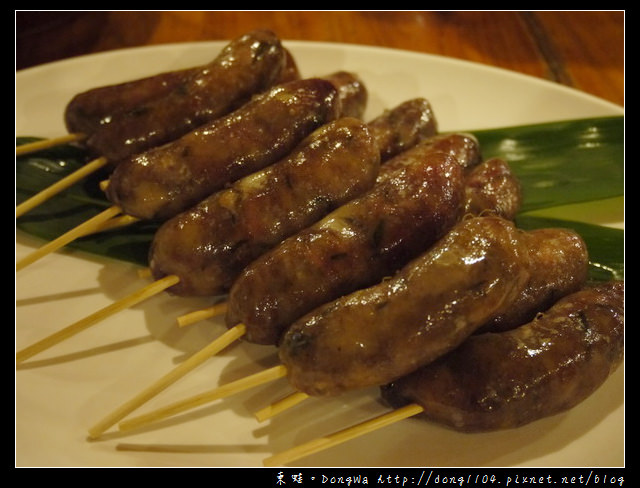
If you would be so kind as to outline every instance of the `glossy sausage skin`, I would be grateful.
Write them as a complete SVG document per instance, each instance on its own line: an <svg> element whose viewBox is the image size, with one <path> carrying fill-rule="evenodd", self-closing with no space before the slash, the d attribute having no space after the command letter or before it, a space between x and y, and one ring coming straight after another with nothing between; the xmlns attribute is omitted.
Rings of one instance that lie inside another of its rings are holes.
<svg viewBox="0 0 640 488"><path fill-rule="evenodd" d="M580 289L588 280L589 258L587 247L581 236L571 229L557 228L544 228L528 231L522 235L532 256L530 277L523 291L509 308L480 328L478 332L499 332L515 328L533 319L536 314L547 309L559 299Z"/></svg>
<svg viewBox="0 0 640 488"><path fill-rule="evenodd" d="M290 235L310 225L334 209L371 188L379 171L379 154L366 125L354 118L341 118L316 130L285 158L261 171L243 178L230 187L207 198L191 209L165 222L156 232L150 251L150 266L155 279L170 274L178 275L181 281L167 291L184 296L212 296L227 292L239 272L254 259Z"/></svg>
<svg viewBox="0 0 640 488"><path fill-rule="evenodd" d="M335 395L348 390L386 384L409 373L454 349L481 326L514 302L529 278L529 252L513 223L497 217L476 217L463 220L425 253L408 264L392 277L374 286L354 292L319 307L294 323L284 335L279 350L280 359L287 369L289 381L295 389L311 395Z"/></svg>
<svg viewBox="0 0 640 488"><path fill-rule="evenodd" d="M255 94L261 92L277 83L286 64L286 55L278 38L270 31L255 31L237 38L226 46L213 62L199 70L184 86L179 86L163 97L152 100L130 111L115 114L111 121L92 134L85 141L86 146L96 155L105 157L114 164L128 157L176 139L199 126L224 115L237 108Z"/></svg>
<svg viewBox="0 0 640 488"><path fill-rule="evenodd" d="M465 209L467 213L478 215L486 212L490 212L507 219L514 219L521 207L522 199L521 184L505 160L498 158L492 158L472 168L467 177Z"/></svg>
<svg viewBox="0 0 640 488"><path fill-rule="evenodd" d="M447 232L461 217L463 184L461 168L452 157L418 145L383 165L375 186L366 194L342 206L312 226L298 233L255 261L243 271L234 284L229 295L226 321L229 328L241 322L248 328L243 339L260 344L277 344L281 336L292 322L315 307L355 290L378 282L424 250Z"/></svg>
<svg viewBox="0 0 640 488"><path fill-rule="evenodd" d="M336 119L340 113L340 99L334 86L327 80L314 78L294 81L277 86L255 97L240 108L197 129L168 144L155 148L121 162L112 173L107 190L109 200L123 209L124 213L147 220L165 220L185 210L234 181L262 169L287 155L303 138L322 125Z"/></svg>
<svg viewBox="0 0 640 488"><path fill-rule="evenodd" d="M570 409L591 395L621 363L624 355L624 282L608 282L583 289L565 297L530 322L507 332L482 334L471 337L455 350L431 364L383 388L382 394L387 403L395 407L409 403L417 403L424 408L424 417L461 431L472 432L514 428Z"/></svg>
<svg viewBox="0 0 640 488"><path fill-rule="evenodd" d="M406 101L372 119L368 124L380 147L381 158L383 162L412 147L418 143L437 134L438 126L431 104L425 98L414 98Z"/></svg>
<svg viewBox="0 0 640 488"><path fill-rule="evenodd" d="M82 133L86 135L92 134L102 126L107 124L118 114L133 110L153 100L167 95L177 88L185 85L191 77L195 75L197 67L158 74L140 79L96 88L75 95L65 108L64 119L67 130L71 133Z"/></svg>
<svg viewBox="0 0 640 488"><path fill-rule="evenodd" d="M169 71L138 79L95 88L85 91L74 96L65 108L64 119L68 132L73 133L91 134L103 126L108 124L119 114L139 109L145 104L155 99L159 99L170 94L174 90L185 91L190 80L206 67L198 66L173 71ZM284 49L286 56L286 64L277 83L283 83L301 78L295 60L289 51Z"/></svg>
<svg viewBox="0 0 640 488"><path fill-rule="evenodd" d="M480 146L476 137L469 133L457 132L455 133L441 133L427 139L425 143L431 145L434 149L448 154L456 159L462 167L465 173L465 177L468 177L469 172L479 165L482 161L482 155Z"/></svg>
<svg viewBox="0 0 640 488"><path fill-rule="evenodd" d="M338 71L322 77L331 82L337 88L342 104L341 115L344 117L352 117L362 119L368 102L368 91L364 83L356 74L346 71Z"/></svg>

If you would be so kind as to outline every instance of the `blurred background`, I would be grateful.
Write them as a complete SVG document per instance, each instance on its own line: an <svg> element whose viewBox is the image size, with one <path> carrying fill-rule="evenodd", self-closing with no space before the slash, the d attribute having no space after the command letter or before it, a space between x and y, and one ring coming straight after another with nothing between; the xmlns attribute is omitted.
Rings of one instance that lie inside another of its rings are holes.
<svg viewBox="0 0 640 488"><path fill-rule="evenodd" d="M624 102L625 11L16 11L16 70L75 56L131 47L169 43L230 39L255 28L271 28L281 39L349 43L396 48L472 61L508 69L570 86L622 106Z"/></svg>

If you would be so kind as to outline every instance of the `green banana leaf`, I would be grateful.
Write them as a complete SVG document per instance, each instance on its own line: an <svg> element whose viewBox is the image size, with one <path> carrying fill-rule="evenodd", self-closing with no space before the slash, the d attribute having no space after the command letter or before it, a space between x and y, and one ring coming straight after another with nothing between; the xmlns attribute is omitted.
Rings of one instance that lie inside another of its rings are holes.
<svg viewBox="0 0 640 488"><path fill-rule="evenodd" d="M624 279L624 231L581 221L570 212L563 212L564 206L624 197L624 117L613 116L471 131L479 140L484 158L500 157L508 161L521 183L523 190L523 207L516 221L519 226L525 228L557 226L573 228L586 239L591 258L591 275L593 279ZM99 188L99 182L107 178L106 170L102 170L17 219L16 226L20 230L44 240L54 239L110 206ZM67 145L16 158L16 205L87 163L89 158L82 149ZM139 222L125 228L92 235L74 241L69 246L86 252L146 266L148 249L158 224L153 222ZM17 138L17 146L38 138ZM553 211L545 216L544 209Z"/></svg>
<svg viewBox="0 0 640 488"><path fill-rule="evenodd" d="M533 125L509 127L500 129L471 131L478 139L485 159L492 157L500 157L507 160L522 184L524 197L521 212L525 212L568 204L611 198L624 195L624 117L617 116L591 119L584 119Z"/></svg>

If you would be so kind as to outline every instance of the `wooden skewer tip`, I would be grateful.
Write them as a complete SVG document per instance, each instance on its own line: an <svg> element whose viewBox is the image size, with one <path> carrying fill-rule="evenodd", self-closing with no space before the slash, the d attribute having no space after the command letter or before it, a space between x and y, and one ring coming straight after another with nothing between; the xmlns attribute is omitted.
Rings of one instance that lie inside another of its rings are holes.
<svg viewBox="0 0 640 488"><path fill-rule="evenodd" d="M171 385L201 364L206 360L220 351L239 338L244 332L243 327L239 326L229 330L224 334L199 351L131 399L109 414L89 430L90 437L94 438L99 437L102 433ZM120 426L120 430L126 430L128 424L130 429L157 419L158 415L152 413L151 418L147 415L142 422L136 422L124 423L124 427Z"/></svg>
<svg viewBox="0 0 640 488"><path fill-rule="evenodd" d="M110 305L76 322L36 343L23 349L16 354L16 363L19 364L29 358L39 353L44 351L93 325L122 310L130 307L161 292L167 288L176 284L179 280L178 276L170 275L147 286Z"/></svg>
<svg viewBox="0 0 640 488"><path fill-rule="evenodd" d="M423 408L416 404L411 404L393 411L363 422L326 436L314 439L308 442L273 455L263 460L263 466L268 467L281 466L332 447L402 420L416 415L422 412Z"/></svg>
<svg viewBox="0 0 640 488"><path fill-rule="evenodd" d="M136 417L133 417L120 423L118 428L122 431L132 430L201 406L214 401L228 397L277 379L286 375L286 368L281 365L250 376L222 385L210 390L173 403L161 408Z"/></svg>

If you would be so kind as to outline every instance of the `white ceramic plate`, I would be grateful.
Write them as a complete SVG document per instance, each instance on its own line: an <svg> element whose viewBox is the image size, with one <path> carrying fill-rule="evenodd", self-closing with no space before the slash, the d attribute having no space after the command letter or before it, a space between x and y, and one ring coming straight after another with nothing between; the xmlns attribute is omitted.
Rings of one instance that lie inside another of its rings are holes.
<svg viewBox="0 0 640 488"><path fill-rule="evenodd" d="M261 425L252 417L255 411L289 392L284 379L215 402L143 431L121 434L113 427L99 441L87 441L88 429L117 407L143 390L225 330L221 322L209 321L178 329L174 319L180 315L210 305L206 299L176 299L163 294L111 317L28 361L16 373L16 466L260 466L266 456L387 411L376 401L376 390L355 393L329 400L313 399ZM322 75L342 68L359 73L370 91L367 118L416 95L430 99L442 130L484 128L624 113L622 108L572 89L510 72L451 59L387 49L321 43L287 42L304 76ZM622 368L591 397L571 411L515 430L477 435L461 434L412 418L293 463L297 466L616 466L624 465L624 382ZM125 50L81 57L21 71L16 74L16 135L56 136L64 132L62 116L65 105L78 91L160 72L204 63L216 56L222 42L180 44ZM16 350L24 347L104 307L146 284L134 266L65 250L40 260L16 274ZM273 348L238 343L204 364L141 407L136 415L278 364ZM17 232L16 260L41 244ZM133 451L116 448L123 443L141 448ZM166 452L149 451L150 445L167 447ZM615 215L624 215L618 202ZM621 216L615 225L625 225Z"/></svg>

